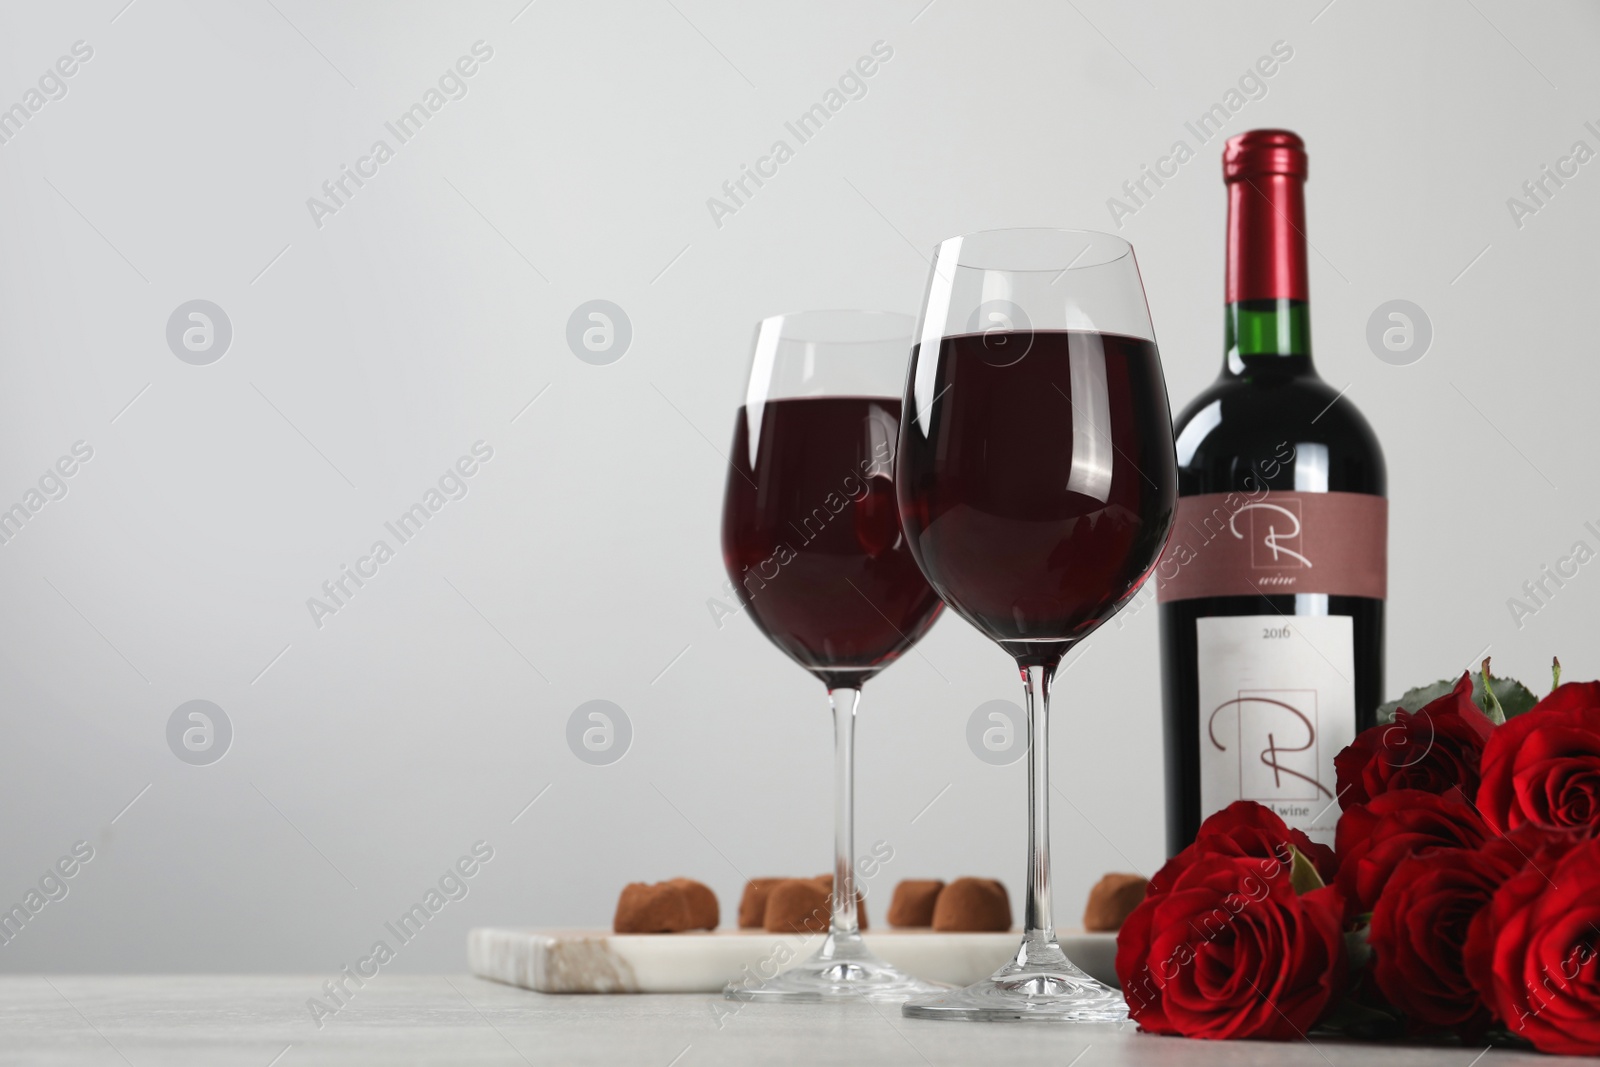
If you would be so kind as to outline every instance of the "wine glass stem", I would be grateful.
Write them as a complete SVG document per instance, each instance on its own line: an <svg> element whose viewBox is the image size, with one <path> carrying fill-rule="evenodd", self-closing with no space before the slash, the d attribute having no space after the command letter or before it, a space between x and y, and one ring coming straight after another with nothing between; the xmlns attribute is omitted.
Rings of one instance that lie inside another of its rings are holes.
<svg viewBox="0 0 1600 1067"><path fill-rule="evenodd" d="M853 827L854 801L854 738L855 716L860 697L859 688L839 687L829 691L834 721L835 749L835 860L831 901L831 935L834 942L860 940L853 871L854 863Z"/></svg>
<svg viewBox="0 0 1600 1067"><path fill-rule="evenodd" d="M1028 730L1029 861L1027 894L1024 913L1025 945L1054 942L1052 907L1049 820L1049 776L1048 743L1049 691L1054 668L1038 665L1019 666L1025 689Z"/></svg>

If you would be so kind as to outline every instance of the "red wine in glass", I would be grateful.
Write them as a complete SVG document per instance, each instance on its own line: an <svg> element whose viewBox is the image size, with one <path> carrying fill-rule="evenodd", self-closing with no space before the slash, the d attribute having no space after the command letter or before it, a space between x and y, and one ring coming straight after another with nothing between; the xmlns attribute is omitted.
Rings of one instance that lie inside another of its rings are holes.
<svg viewBox="0 0 1600 1067"><path fill-rule="evenodd" d="M892 663L928 631L943 606L911 554L902 526L893 481L906 366L915 322L908 316L854 311L818 311L769 318L758 328L745 404L737 416L724 501L723 552L726 570L748 615L775 645L826 685L835 723L835 858L829 932L813 957L759 983L733 982L724 990L728 999L777 1001L900 1000L943 988L905 974L868 951L858 929L853 838L854 724L862 684Z"/></svg>
<svg viewBox="0 0 1600 1067"><path fill-rule="evenodd" d="M1165 389L1156 346L1146 339L1084 331L1042 330L1009 333L1004 344L1027 355L1013 363L995 359L996 336L970 333L941 339L935 387L952 399L931 406L924 431L931 441L953 442L955 447L909 449L899 472L918 557L951 606L1020 661L1043 663L1055 659L1109 617L1146 579L1165 541L1172 514L1172 439L1168 424L1144 417L1166 407Z"/></svg>
<svg viewBox="0 0 1600 1067"><path fill-rule="evenodd" d="M959 990L907 1000L901 1012L913 1018L1116 1022L1128 1016L1122 994L1090 977L1067 958L1054 933L1050 884L1048 731L1051 681L1064 655L1131 598L1158 562L1175 514L1177 474L1167 395L1132 246L1113 236L1078 231L1021 229L970 234L942 242L936 253L908 381L895 478L902 522L917 561L943 600L1013 657L1023 680L1028 720L1029 847L1023 940L1013 958L990 978Z"/></svg>
<svg viewBox="0 0 1600 1067"><path fill-rule="evenodd" d="M900 398L816 396L773 400L762 405L758 419L742 408L735 428L725 502L723 540L726 566L752 619L773 643L830 687L857 687L894 661L929 629L942 606L912 556L901 529L892 478L892 452L899 434Z"/></svg>

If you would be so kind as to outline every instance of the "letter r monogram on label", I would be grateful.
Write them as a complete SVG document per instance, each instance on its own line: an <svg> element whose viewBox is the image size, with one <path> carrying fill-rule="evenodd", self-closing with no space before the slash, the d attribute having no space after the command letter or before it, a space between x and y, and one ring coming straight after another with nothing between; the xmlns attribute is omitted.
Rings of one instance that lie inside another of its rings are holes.
<svg viewBox="0 0 1600 1067"><path fill-rule="evenodd" d="M1241 507L1230 519L1230 529L1234 536L1242 539L1246 536L1237 529L1237 516L1249 512L1252 566L1256 568L1311 568L1313 563L1297 549L1305 547L1301 543L1302 526L1299 501L1291 499L1282 503L1254 502Z"/></svg>

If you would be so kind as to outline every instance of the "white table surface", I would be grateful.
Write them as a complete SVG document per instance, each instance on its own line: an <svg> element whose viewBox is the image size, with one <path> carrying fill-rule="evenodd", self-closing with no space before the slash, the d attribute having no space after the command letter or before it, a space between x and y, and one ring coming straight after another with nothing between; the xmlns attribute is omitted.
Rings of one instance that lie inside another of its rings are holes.
<svg viewBox="0 0 1600 1067"><path fill-rule="evenodd" d="M680 1067L707 1065L863 1064L1112 1067L1119 1065L1226 1065L1273 1067L1458 1067L1597 1062L1551 1058L1496 1049L1449 1047L1386 1047L1320 1040L1287 1044L1192 1041L1139 1034L1130 1027L954 1023L903 1019L894 1006L731 1005L704 995L542 995L466 976L378 975L319 1030L305 1005L329 976L0 976L0 1064L247 1067L374 1064L629 1065ZM739 1007L719 1028L713 1010Z"/></svg>

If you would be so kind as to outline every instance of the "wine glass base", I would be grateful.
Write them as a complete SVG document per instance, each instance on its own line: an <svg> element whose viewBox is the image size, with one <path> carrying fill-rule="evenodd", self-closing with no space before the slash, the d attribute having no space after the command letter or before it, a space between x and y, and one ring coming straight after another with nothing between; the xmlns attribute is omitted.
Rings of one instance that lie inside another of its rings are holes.
<svg viewBox="0 0 1600 1067"><path fill-rule="evenodd" d="M886 963L867 950L860 940L837 940L831 934L813 957L757 985L730 983L724 990L724 998L736 1001L810 1003L861 1000L898 1002L914 996L926 996L948 991L950 987L915 978Z"/></svg>
<svg viewBox="0 0 1600 1067"><path fill-rule="evenodd" d="M1093 978L1072 963L1053 940L1043 944L1025 942L1016 959L989 978L961 989L911 1000L902 1005L902 1015L910 1018L978 1021L1123 1022L1129 1018L1123 994Z"/></svg>

